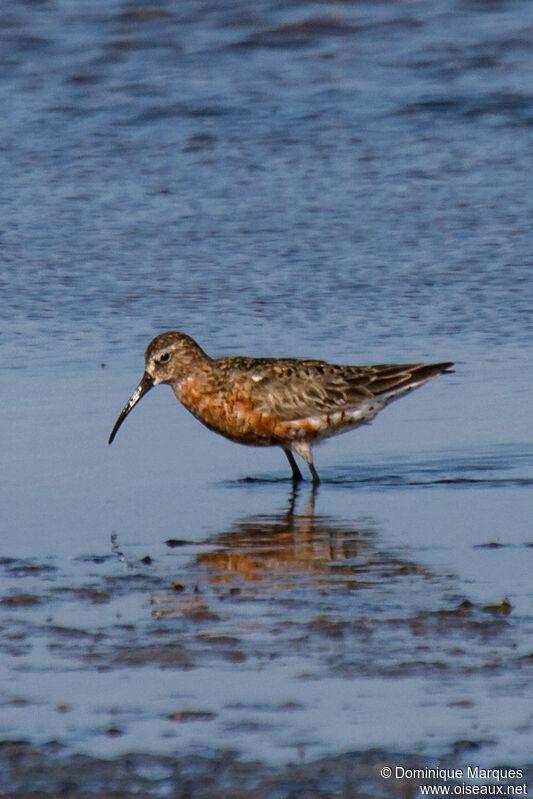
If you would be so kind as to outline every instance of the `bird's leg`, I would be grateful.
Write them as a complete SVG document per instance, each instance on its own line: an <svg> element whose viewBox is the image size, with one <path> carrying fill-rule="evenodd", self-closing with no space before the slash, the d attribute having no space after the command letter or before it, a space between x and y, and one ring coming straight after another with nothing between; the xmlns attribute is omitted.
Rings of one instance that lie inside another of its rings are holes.
<svg viewBox="0 0 533 799"><path fill-rule="evenodd" d="M319 482L320 484L320 478L314 466L312 458L308 464L312 477L312 482L314 486L318 485Z"/></svg>
<svg viewBox="0 0 533 799"><path fill-rule="evenodd" d="M306 441L293 442L293 447L296 451L306 462L311 473L313 484L317 485L320 481L319 476L314 466L310 444Z"/></svg>
<svg viewBox="0 0 533 799"><path fill-rule="evenodd" d="M295 482L300 482L303 478L300 470L291 451L288 449L283 449L286 455L292 470L292 480Z"/></svg>

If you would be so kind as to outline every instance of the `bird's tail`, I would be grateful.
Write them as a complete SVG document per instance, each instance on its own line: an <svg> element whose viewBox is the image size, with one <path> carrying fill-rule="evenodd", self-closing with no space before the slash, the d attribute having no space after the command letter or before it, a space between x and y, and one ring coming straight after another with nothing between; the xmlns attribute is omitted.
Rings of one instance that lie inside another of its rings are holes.
<svg viewBox="0 0 533 799"><path fill-rule="evenodd" d="M452 373L453 362L444 362L433 364L416 364L403 367L397 367L394 372L391 366L390 373L384 368L373 382L372 389L374 395L383 399L387 403L402 396L427 382L437 376L444 373Z"/></svg>

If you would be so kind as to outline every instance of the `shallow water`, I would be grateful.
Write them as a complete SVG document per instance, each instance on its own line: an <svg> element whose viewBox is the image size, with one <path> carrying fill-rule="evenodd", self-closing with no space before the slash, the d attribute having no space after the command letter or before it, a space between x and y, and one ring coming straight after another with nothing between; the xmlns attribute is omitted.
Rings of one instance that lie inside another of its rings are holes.
<svg viewBox="0 0 533 799"><path fill-rule="evenodd" d="M530 493L533 477L533 445L524 443L480 440L456 410L457 395L472 396L467 379L457 374L391 407L367 430L330 442L316 452L323 479L316 493L307 482L294 495L281 452L237 447L202 430L165 389L154 392L136 408L110 450L105 441L118 379L110 375L110 396L98 402L99 388L88 373L58 377L53 395L46 397L49 375L33 376L23 371L16 382L30 398L33 384L41 403L32 403L31 440L17 435L11 450L19 455L7 470L2 570L2 735L42 742L54 737L75 750L106 756L132 750L154 752L215 752L222 744L249 758L275 764L373 747L442 757L465 739L482 748L484 762L527 762L533 719L522 697L529 681L532 631ZM526 424L526 408L515 402L513 418ZM20 407L13 405L7 418L22 419ZM450 437L447 414L456 422ZM98 370L100 385L108 370Z"/></svg>
<svg viewBox="0 0 533 799"><path fill-rule="evenodd" d="M4 51L0 124L3 192L0 345L3 401L1 423L0 737L41 744L54 737L70 750L108 756L128 751L163 753L232 749L240 756L278 765L373 747L435 758L450 756L520 766L529 761L533 714L528 703L533 627L531 492L533 477L531 397L532 32L528 3L430 1L425 3L195 4L77 3L46 6L8 2L0 27ZM307 483L294 496L282 452L233 446L201 427L164 388L150 393L128 418L111 449L105 443L114 420L142 373L142 350L155 332L175 328L191 333L209 352L324 357L341 363L455 359L456 370L385 410L371 426L318 447L314 461L323 480L315 495Z"/></svg>

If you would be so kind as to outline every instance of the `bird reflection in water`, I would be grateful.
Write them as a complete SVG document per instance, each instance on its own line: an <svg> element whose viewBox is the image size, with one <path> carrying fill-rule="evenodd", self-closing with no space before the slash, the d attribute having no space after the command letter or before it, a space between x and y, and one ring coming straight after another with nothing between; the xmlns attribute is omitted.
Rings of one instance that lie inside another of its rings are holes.
<svg viewBox="0 0 533 799"><path fill-rule="evenodd" d="M264 581L291 584L304 581L313 583L328 582L339 577L347 577L353 584L358 570L357 564L363 562L365 553L369 552L374 531L364 527L355 529L349 524L328 516L315 514L316 488L310 492L303 512L296 513L299 487L294 487L290 495L287 509L276 514L250 516L234 524L231 530L220 534L212 543L216 546L210 551L199 553L194 562L205 570L207 580L213 583L250 582Z"/></svg>
<svg viewBox="0 0 533 799"><path fill-rule="evenodd" d="M234 523L230 530L221 533L183 551L173 571L174 593L152 595L153 615L185 614L195 621L218 618L221 610L221 604L215 605L210 601L242 597L294 601L303 599L302 590L306 590L306 602L315 607L319 597L337 595L342 606L344 593L377 587L397 578L413 575L426 576L422 567L378 546L378 531L367 518L359 524L315 512L316 486L310 493L302 511L297 512L299 486L293 486L286 509L275 514L250 516Z"/></svg>

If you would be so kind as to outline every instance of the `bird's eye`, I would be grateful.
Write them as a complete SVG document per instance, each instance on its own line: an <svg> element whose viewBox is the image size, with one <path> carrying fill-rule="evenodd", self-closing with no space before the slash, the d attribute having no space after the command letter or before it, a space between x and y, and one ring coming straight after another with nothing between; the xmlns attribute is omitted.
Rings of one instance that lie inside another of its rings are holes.
<svg viewBox="0 0 533 799"><path fill-rule="evenodd" d="M159 361L159 363L165 363L169 361L170 359L170 353L167 352L160 356Z"/></svg>

